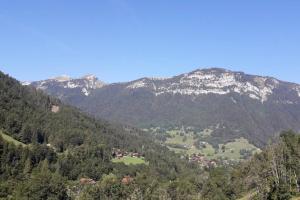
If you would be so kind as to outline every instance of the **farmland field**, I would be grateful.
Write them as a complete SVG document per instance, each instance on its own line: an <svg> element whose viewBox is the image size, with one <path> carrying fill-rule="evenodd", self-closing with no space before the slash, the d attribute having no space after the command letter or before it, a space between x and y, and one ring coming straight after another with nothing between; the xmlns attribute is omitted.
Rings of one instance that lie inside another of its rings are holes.
<svg viewBox="0 0 300 200"><path fill-rule="evenodd" d="M247 152L249 154L253 154L261 150L249 143L247 139L243 138L238 138L231 142L224 144L219 144L219 148L215 149L212 145L204 141L206 138L211 136L212 130L210 129L205 129L200 132L184 131L177 129L168 130L164 133L169 137L166 138L165 145L171 150L177 153L188 155L195 154L202 154L212 159L216 158L220 158L231 159L236 160L243 159L243 155L241 155L241 151ZM160 128L152 128L151 131L154 132ZM199 142L202 143L200 146Z"/></svg>
<svg viewBox="0 0 300 200"><path fill-rule="evenodd" d="M210 144L206 143L204 147L200 149L195 146L195 141L196 143L197 139L193 137L195 136L193 133L189 132L181 136L178 130L173 130L171 131L167 131L167 132L171 137L167 139L168 140L164 143L168 146L168 148L176 152L177 153L181 153L190 155L195 153L196 154L200 153L205 155L209 157L211 157L213 156L215 152L214 148ZM205 130L203 134L203 135L208 136L210 132L209 130ZM183 147L184 148L177 148L173 146L175 145L179 145Z"/></svg>
<svg viewBox="0 0 300 200"><path fill-rule="evenodd" d="M144 158L140 158L128 156L124 156L124 157L119 159L117 158L112 159L112 162L117 163L124 163L125 165L129 165L133 164L131 165L143 164L147 164L149 163L145 162Z"/></svg>
<svg viewBox="0 0 300 200"><path fill-rule="evenodd" d="M222 144L219 145L219 150L217 154L214 156L221 157L225 157L233 159L241 159L240 150L244 149L245 150L252 151L253 154L257 152L257 153L260 152L260 149L256 148L256 147L248 142L249 141L243 138L238 138L240 139L235 139L235 141L224 144L225 148L225 152L222 151Z"/></svg>

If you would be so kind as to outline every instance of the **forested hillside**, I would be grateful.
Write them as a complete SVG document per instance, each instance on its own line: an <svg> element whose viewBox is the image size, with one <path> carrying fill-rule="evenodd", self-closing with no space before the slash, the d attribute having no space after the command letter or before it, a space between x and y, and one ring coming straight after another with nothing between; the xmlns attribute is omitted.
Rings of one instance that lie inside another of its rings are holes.
<svg viewBox="0 0 300 200"><path fill-rule="evenodd" d="M210 174L207 185L207 194L204 190L204 195L209 199L237 199L242 198L239 200L277 200L300 199L300 135L295 133L292 131L282 132L276 143L268 146L262 153L256 155L248 161L244 162L230 170L223 168L218 168L211 171ZM219 191L215 193L211 191Z"/></svg>
<svg viewBox="0 0 300 200"><path fill-rule="evenodd" d="M159 185L175 181L185 173L192 174L193 168L187 168L187 163L166 148L155 143L151 138L137 129L109 123L104 121L96 120L83 114L79 111L63 104L59 101L46 95L32 87L23 86L17 81L0 72L0 128L2 132L27 145L17 146L1 136L0 149L1 164L0 169L0 182L1 186L0 197L18 199L63 199L74 198L84 194L86 187L80 188L79 179L87 178L99 183L99 187L91 188L103 191L97 192L93 195L100 195L99 198L120 199L133 195L159 195ZM111 163L113 147L126 151L137 152L145 157L148 165L133 165L127 166L121 163ZM131 176L133 180L131 184L127 186L121 183L123 176ZM89 191L86 195L93 194ZM93 199L97 197L88 197Z"/></svg>
<svg viewBox="0 0 300 200"><path fill-rule="evenodd" d="M238 199L247 196L251 199L269 199L283 200L288 199L299 194L300 174L299 168L300 162L300 136L292 132L283 133L276 143L270 146L261 153L256 155L251 159L238 165L225 165L202 168L197 163L189 162L188 157L176 155L165 147L158 144L149 136L137 129L94 119L69 106L64 105L57 99L50 97L31 87L21 86L19 82L0 72L0 161L0 199L12 199L16 200L77 199L81 200L92 199L168 199L181 200L192 199L225 200ZM115 152L130 152L126 155L140 155L145 162L136 163L132 162L125 165L122 161L112 162L119 157L114 157Z"/></svg>
<svg viewBox="0 0 300 200"><path fill-rule="evenodd" d="M3 130L16 139L27 144L30 143L49 144L59 152L63 152L69 147L79 146L85 143L90 143L105 144L110 147L115 147L122 148L126 147L133 150L140 149L140 144L145 143L145 146L150 138L137 129L109 123L105 121L96 120L83 114L78 110L69 106L64 105L60 101L45 94L41 91L39 91L32 87L26 87L22 86L15 80L1 73L0 76L1 80L0 85L1 94L0 111L0 125ZM137 137L142 135L144 137Z"/></svg>

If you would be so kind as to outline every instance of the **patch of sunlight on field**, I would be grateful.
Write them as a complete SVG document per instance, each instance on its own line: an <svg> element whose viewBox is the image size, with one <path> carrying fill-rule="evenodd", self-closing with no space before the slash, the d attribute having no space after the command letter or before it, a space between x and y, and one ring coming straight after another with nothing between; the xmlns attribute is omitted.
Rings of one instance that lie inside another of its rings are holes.
<svg viewBox="0 0 300 200"><path fill-rule="evenodd" d="M256 193L257 192L251 191L253 192L250 192L243 197L237 200L251 200Z"/></svg>
<svg viewBox="0 0 300 200"><path fill-rule="evenodd" d="M238 138L240 139L235 139L235 141L234 142L230 142L225 144L225 152L222 152L222 148L223 144L220 144L219 147L219 152L214 156L221 157L227 157L233 159L241 159L240 150L244 149L247 150L253 150L253 154L255 153L259 153L261 150L256 147L248 142L248 140L244 138Z"/></svg>
<svg viewBox="0 0 300 200"><path fill-rule="evenodd" d="M124 163L126 165L131 165L144 164L148 165L148 162L145 162L144 158L140 158L128 156L125 156L119 159L117 158L112 159L112 162L117 163Z"/></svg>
<svg viewBox="0 0 300 200"><path fill-rule="evenodd" d="M179 134L175 134L174 136L173 134L173 137L167 139L166 144L179 144L188 146L192 146L194 144L194 140L192 135L187 134L184 136L180 136ZM186 138L185 140L183 139Z"/></svg>
<svg viewBox="0 0 300 200"><path fill-rule="evenodd" d="M172 136L172 137L167 139L166 144L167 145L173 144L177 144L181 145L186 148L186 149L171 147L172 146L168 146L170 150L172 150L176 153L182 153L190 155L192 154L196 154L200 153L205 155L209 157L214 155L215 151L215 150L211 145L207 143L205 146L205 148L197 149L194 145L194 143L198 140L194 139L193 134L185 134L185 136L181 136L174 131L169 131L169 132ZM184 139L185 137L185 141Z"/></svg>
<svg viewBox="0 0 300 200"><path fill-rule="evenodd" d="M6 134L1 131L0 130L0 135L1 135L3 139L16 145L16 146L20 145L24 147L27 146L27 145L17 140Z"/></svg>
<svg viewBox="0 0 300 200"><path fill-rule="evenodd" d="M292 197L292 199L290 200L300 200L300 196L296 197Z"/></svg>
<svg viewBox="0 0 300 200"><path fill-rule="evenodd" d="M223 144L220 144L218 150L215 150L211 144L207 143L196 148L195 143L197 140L203 138L210 137L212 130L210 129L204 129L203 131L199 132L195 135L194 132L189 131L182 134L181 130L178 129L168 130L167 133L170 137L168 137L165 143L168 148L176 153L184 154L188 155L195 154L199 154L199 153L203 154L209 158L213 159L216 158L225 158L237 160L243 158L239 151L244 150L251 151L252 154L259 153L261 150L249 143L247 139L243 138L236 139L232 142L226 143L225 146L225 152L222 151Z"/></svg>

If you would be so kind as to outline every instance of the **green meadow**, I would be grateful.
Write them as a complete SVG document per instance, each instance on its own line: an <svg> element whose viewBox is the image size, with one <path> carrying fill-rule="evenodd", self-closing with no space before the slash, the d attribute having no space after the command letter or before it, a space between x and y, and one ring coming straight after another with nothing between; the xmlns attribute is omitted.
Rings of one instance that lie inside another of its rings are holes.
<svg viewBox="0 0 300 200"><path fill-rule="evenodd" d="M27 146L27 145L19 141L4 133L0 130L0 135L1 135L3 139L16 145L16 146L20 145L24 147Z"/></svg>
<svg viewBox="0 0 300 200"><path fill-rule="evenodd" d="M128 156L125 156L119 159L117 158L112 159L112 162L115 163L124 163L126 165L130 165L145 164L149 164L143 159L145 158L140 158Z"/></svg>

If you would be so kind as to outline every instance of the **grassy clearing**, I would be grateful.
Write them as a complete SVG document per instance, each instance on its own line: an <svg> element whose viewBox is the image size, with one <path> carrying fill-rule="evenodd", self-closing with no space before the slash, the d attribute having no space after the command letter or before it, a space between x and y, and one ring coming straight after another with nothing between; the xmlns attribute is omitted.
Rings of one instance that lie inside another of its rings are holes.
<svg viewBox="0 0 300 200"><path fill-rule="evenodd" d="M240 153L241 150L245 150L249 151L253 153L260 152L260 149L249 143L248 140L243 138L235 139L235 141L224 144L225 148L225 153L222 149L223 144L219 144L219 149L214 149L211 144L207 143L204 145L199 145L199 149L195 145L196 141L199 140L201 141L208 137L211 137L212 129L205 129L200 132L195 133L194 131L190 131L187 127L183 134L181 128L174 128L176 129L165 131L169 136L165 142L165 143L168 148L176 153L184 154L188 155L201 153L212 159L217 158L224 158L238 160L242 159L242 155ZM157 128L151 128L152 133L159 129Z"/></svg>
<svg viewBox="0 0 300 200"><path fill-rule="evenodd" d="M180 144L188 146L192 146L194 142L194 140L192 136L190 135L184 135L186 136L186 140L184 142L184 136L180 136L179 134L177 135L173 135L173 137L172 138L168 138L166 142L166 144Z"/></svg>
<svg viewBox="0 0 300 200"><path fill-rule="evenodd" d="M255 194L255 192L253 192L248 194L242 198L238 199L239 200L251 200ZM292 197L292 199L290 200L300 200L300 199L299 195L298 197Z"/></svg>
<svg viewBox="0 0 300 200"><path fill-rule="evenodd" d="M188 149L183 149L179 148L169 147L170 150L172 150L177 153L181 153L190 155L195 153L196 154L200 153L205 155L209 157L214 155L215 151L213 147L209 144L207 144L205 148L199 149L197 149L194 145L194 143L197 141L194 138L192 133L188 133L183 136L180 135L178 131L174 130L172 131L168 131L168 132L172 137L167 139L166 144L166 145L175 144L181 145Z"/></svg>
<svg viewBox="0 0 300 200"><path fill-rule="evenodd" d="M251 191L253 192L250 192L243 197L237 200L251 200L254 196L255 194L256 196L256 192L255 191Z"/></svg>
<svg viewBox="0 0 300 200"><path fill-rule="evenodd" d="M249 150L253 150L253 153L260 152L260 149L249 143L247 139L243 138L235 139L235 140L236 141L225 144L225 152L222 151L222 144L219 145L219 150L217 154L214 156L219 157L227 157L233 159L241 159L240 150L244 149Z"/></svg>
<svg viewBox="0 0 300 200"><path fill-rule="evenodd" d="M241 159L240 150L244 149L245 150L252 151L252 153L260 152L260 150L253 145L249 143L247 139L241 138L237 139L233 142L227 143L225 145L225 152L222 151L222 148L223 144L219 144L219 148L216 152L212 145L211 145L207 143L204 148L197 149L194 144L196 141L196 139L194 139L194 134L190 133L187 133L183 136L179 134L181 133L177 130L168 131L168 133L172 136L164 143L170 148L168 149L172 150L177 153L181 153L190 155L195 153L196 154L200 153L205 155L209 158L216 158L220 157L225 158L237 160ZM207 129L202 132L202 136L204 131L207 135L206 136L210 135L210 130ZM180 145L184 148L177 148L170 145Z"/></svg>
<svg viewBox="0 0 300 200"><path fill-rule="evenodd" d="M168 145L168 149L175 152L175 153L182 154L188 154L185 152L187 151L183 149L170 147Z"/></svg>
<svg viewBox="0 0 300 200"><path fill-rule="evenodd" d="M1 131L0 130L0 135L1 135L3 139L7 141L15 144L16 146L20 145L24 147L27 146L27 145L17 140L6 134Z"/></svg>
<svg viewBox="0 0 300 200"><path fill-rule="evenodd" d="M296 197L294 197L290 200L300 200L300 196Z"/></svg>
<svg viewBox="0 0 300 200"><path fill-rule="evenodd" d="M139 158L128 156L124 156L124 157L120 159L116 158L112 159L112 162L115 163L124 163L126 165L131 165L144 164L148 165L147 161L146 163L144 159L145 158Z"/></svg>
<svg viewBox="0 0 300 200"><path fill-rule="evenodd" d="M215 150L212 145L208 144L205 146L207 147L202 149L202 153L209 157L213 157L215 153Z"/></svg>

